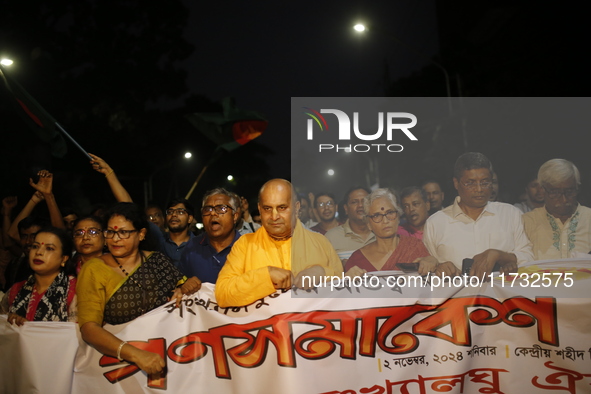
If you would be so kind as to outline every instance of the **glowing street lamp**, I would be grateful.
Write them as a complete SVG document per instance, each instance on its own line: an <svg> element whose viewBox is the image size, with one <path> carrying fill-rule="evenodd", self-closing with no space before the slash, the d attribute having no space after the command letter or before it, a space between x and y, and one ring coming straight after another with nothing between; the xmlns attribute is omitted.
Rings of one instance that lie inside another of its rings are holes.
<svg viewBox="0 0 591 394"><path fill-rule="evenodd" d="M357 32L362 32L366 30L366 28L363 24L359 23L357 24L353 27Z"/></svg>
<svg viewBox="0 0 591 394"><path fill-rule="evenodd" d="M335 172L334 171L333 169L329 169L327 172L329 176L333 176Z"/></svg>
<svg viewBox="0 0 591 394"><path fill-rule="evenodd" d="M190 159L192 157L192 153L190 152L186 152L184 155L185 159Z"/></svg>
<svg viewBox="0 0 591 394"><path fill-rule="evenodd" d="M228 175L227 178L228 181L231 181L235 178L231 175Z"/></svg>
<svg viewBox="0 0 591 394"><path fill-rule="evenodd" d="M0 64L2 64L4 66L9 66L13 64L13 61L9 59L5 58L4 58L0 60Z"/></svg>

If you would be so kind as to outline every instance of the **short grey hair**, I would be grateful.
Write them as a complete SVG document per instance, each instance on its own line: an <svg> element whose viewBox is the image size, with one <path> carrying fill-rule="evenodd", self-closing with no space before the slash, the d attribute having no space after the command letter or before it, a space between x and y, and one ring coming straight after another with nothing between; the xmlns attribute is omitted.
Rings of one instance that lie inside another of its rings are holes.
<svg viewBox="0 0 591 394"><path fill-rule="evenodd" d="M202 200L202 208L205 204L206 200L212 196L217 195L224 195L230 198L230 206L236 211L241 204L239 197L234 193L230 192L223 188L220 187L207 191Z"/></svg>
<svg viewBox="0 0 591 394"><path fill-rule="evenodd" d="M551 159L543 164L538 171L538 180L541 184L554 185L573 179L575 180L577 187L580 186L580 174L578 168L570 161L563 159Z"/></svg>
<svg viewBox="0 0 591 394"><path fill-rule="evenodd" d="M369 210L371 205L376 199L381 198L385 198L389 200L395 208L399 215L402 211L398 203L398 200L395 194L390 190L386 188L381 188L375 190L364 198L363 205L365 215L369 215Z"/></svg>

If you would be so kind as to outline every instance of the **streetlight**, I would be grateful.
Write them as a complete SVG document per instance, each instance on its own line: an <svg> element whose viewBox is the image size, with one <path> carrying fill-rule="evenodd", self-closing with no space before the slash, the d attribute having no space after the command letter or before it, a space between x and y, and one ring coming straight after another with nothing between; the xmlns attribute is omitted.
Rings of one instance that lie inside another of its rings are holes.
<svg viewBox="0 0 591 394"><path fill-rule="evenodd" d="M192 157L192 153L190 152L186 152L184 155L185 159L190 159Z"/></svg>
<svg viewBox="0 0 591 394"><path fill-rule="evenodd" d="M235 178L231 175L228 175L227 178L228 181L231 181Z"/></svg>
<svg viewBox="0 0 591 394"><path fill-rule="evenodd" d="M334 171L333 169L329 169L327 172L329 176L333 176L335 172Z"/></svg>
<svg viewBox="0 0 591 394"><path fill-rule="evenodd" d="M13 64L13 61L9 59L5 58L4 58L0 60L0 64L4 66L9 66Z"/></svg>
<svg viewBox="0 0 591 394"><path fill-rule="evenodd" d="M435 61L431 58L421 53L416 50L411 46L403 42L396 37L395 36L387 35L390 39L406 47L410 51L417 55L418 55L429 61L443 72L445 77L447 93L449 113L451 117L452 112L451 93L449 77L447 70L439 63ZM362 33L368 30L366 26L360 23L358 23L352 28L359 33ZM381 33L383 32L377 30Z"/></svg>

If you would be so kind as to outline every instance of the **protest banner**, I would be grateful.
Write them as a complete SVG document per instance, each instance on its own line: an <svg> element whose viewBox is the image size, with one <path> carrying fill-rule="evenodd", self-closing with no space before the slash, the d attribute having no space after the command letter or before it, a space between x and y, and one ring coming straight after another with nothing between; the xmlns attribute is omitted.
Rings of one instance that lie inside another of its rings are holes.
<svg viewBox="0 0 591 394"><path fill-rule="evenodd" d="M299 297L289 292L274 294L245 307L221 308L215 302L213 285L207 284L196 294L183 300L181 308L165 305L127 324L104 327L119 338L144 349L159 353L167 362L167 375L157 378L149 377L135 366L101 354L84 343L80 343L73 373L72 392L163 392L304 393L501 393L588 392L591 388L591 300L587 295L591 281L591 260L571 259L553 262L536 262L520 270L520 277L497 277L490 282L473 286L433 289L434 297L408 298L417 289L386 285L385 278L380 278L382 287L375 289L353 287L321 288L313 298ZM22 328L4 327L1 336L3 383L8 372L20 379L14 386L2 386L4 392L14 392L8 388L34 387L39 392L60 392L53 387L56 381L71 379L72 348L78 346L78 338L67 324L27 323ZM552 277L552 284L531 281L545 273ZM453 296L441 298L446 292Z"/></svg>

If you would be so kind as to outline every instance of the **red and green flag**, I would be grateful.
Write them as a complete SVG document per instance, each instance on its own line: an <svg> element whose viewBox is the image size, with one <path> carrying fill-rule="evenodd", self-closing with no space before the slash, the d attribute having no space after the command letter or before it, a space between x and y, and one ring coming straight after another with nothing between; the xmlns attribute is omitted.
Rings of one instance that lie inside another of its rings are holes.
<svg viewBox="0 0 591 394"><path fill-rule="evenodd" d="M67 151L66 143L56 126L57 122L16 80L8 75L5 68L0 65L0 74L7 89L15 101L17 107L17 111L21 117L27 124L32 131L43 141L50 144L52 155L59 158L63 157Z"/></svg>
<svg viewBox="0 0 591 394"><path fill-rule="evenodd" d="M226 98L222 100L222 112L195 113L186 115L191 124L220 148L231 151L260 136L266 129L268 122L263 116L256 112L236 108L233 98Z"/></svg>

